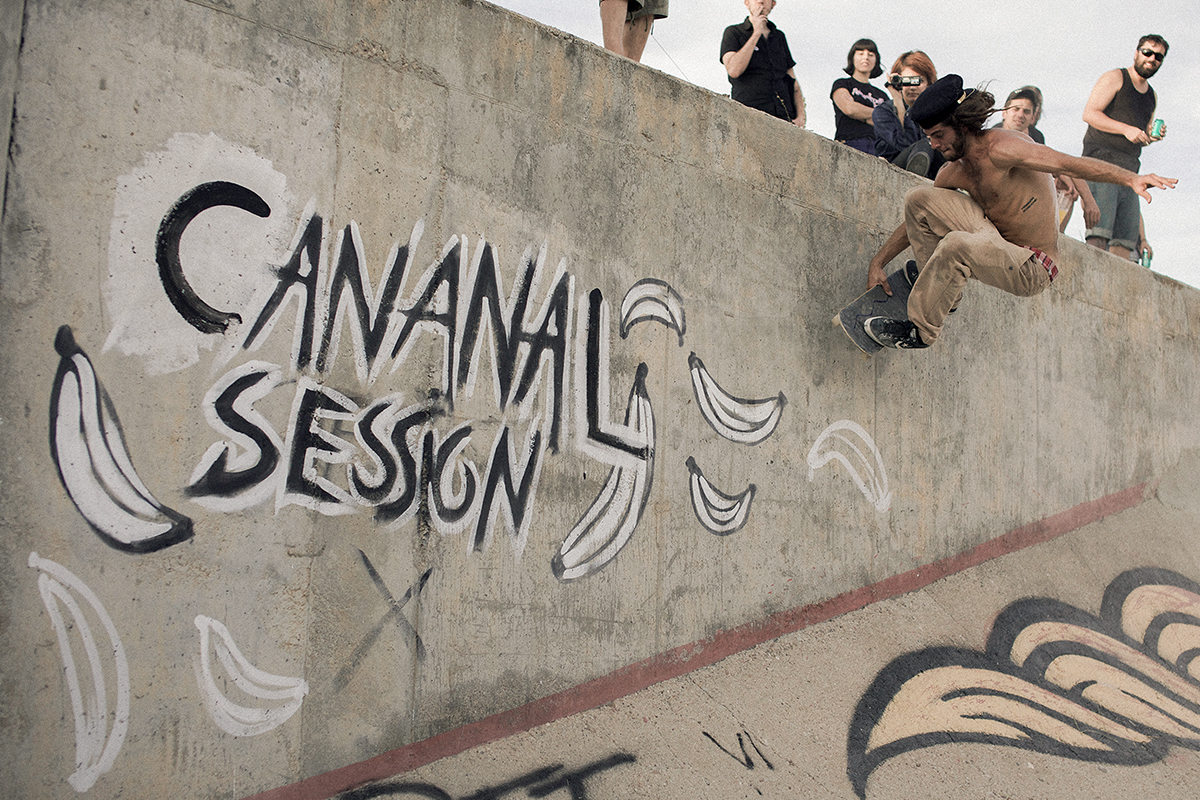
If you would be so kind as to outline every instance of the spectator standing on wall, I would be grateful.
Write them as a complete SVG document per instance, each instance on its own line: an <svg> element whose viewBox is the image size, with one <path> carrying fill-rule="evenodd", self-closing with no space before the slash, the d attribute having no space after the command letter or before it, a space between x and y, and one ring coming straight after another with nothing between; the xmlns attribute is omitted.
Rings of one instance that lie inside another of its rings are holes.
<svg viewBox="0 0 1200 800"><path fill-rule="evenodd" d="M734 100L778 117L789 120L799 127L804 127L806 120L804 99L793 69L795 64L783 32L766 19L775 5L775 0L744 0L749 15L743 23L726 27L721 46L721 60L727 72L732 89L730 94Z"/></svg>
<svg viewBox="0 0 1200 800"><path fill-rule="evenodd" d="M1148 81L1162 65L1169 46L1161 36L1152 33L1139 39L1132 67L1111 70L1103 74L1094 87L1086 103L1083 120L1089 124L1083 142L1083 154L1134 171L1139 170L1141 150L1144 146L1162 139L1166 132L1164 125L1160 131L1152 131L1156 96ZM1139 243L1141 213L1136 194L1127 187L1088 183L1100 210L1099 222L1085 232L1087 243L1126 259Z"/></svg>
<svg viewBox="0 0 1200 800"><path fill-rule="evenodd" d="M1044 135L1035 127L1041 116L1042 106L1042 94L1038 86L1026 85L1010 93L1003 108L1001 122L991 127L1019 131L1025 133L1038 144L1045 144Z"/></svg>
<svg viewBox="0 0 1200 800"><path fill-rule="evenodd" d="M875 137L873 129L872 111L887 100L886 93L867 82L882 74L878 49L873 40L864 38L855 42L848 53L845 71L850 77L834 81L830 96L834 107L836 140L870 155L875 155Z"/></svg>
<svg viewBox="0 0 1200 800"><path fill-rule="evenodd" d="M600 0L599 4L602 26L603 41L606 49L629 58L634 61L640 61L646 43L654 20L667 18L669 0Z"/></svg>
<svg viewBox="0 0 1200 800"><path fill-rule="evenodd" d="M1039 144L1045 144L1044 136L1035 126L1041 115L1042 103L1042 94L1039 88L1028 84L1010 93L1002 110L1002 121L993 127L1023 133ZM1056 200L1059 222L1059 232L1064 232L1072 214L1075 200L1081 198L1086 224L1090 226L1095 224L1099 217L1099 211L1086 181L1075 179L1067 175L1055 175Z"/></svg>
<svg viewBox="0 0 1200 800"><path fill-rule="evenodd" d="M923 51L916 50L903 53L893 64L886 86L891 98L875 108L872 115L875 139L875 154L898 166L922 176L932 178L945 162L941 155L933 150L924 132L908 115L907 110L928 87L937 80L937 72L930 58Z"/></svg>

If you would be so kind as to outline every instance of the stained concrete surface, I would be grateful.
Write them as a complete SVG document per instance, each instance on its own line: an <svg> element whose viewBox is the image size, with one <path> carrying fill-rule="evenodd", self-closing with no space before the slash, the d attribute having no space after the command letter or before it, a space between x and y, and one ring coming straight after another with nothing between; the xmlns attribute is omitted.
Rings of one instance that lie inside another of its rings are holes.
<svg viewBox="0 0 1200 800"><path fill-rule="evenodd" d="M602 681L613 697L644 664L686 665L698 646L899 578L1082 509L1156 485L1168 503L1186 492L1161 478L1199 443L1200 293L1066 240L1060 280L1041 297L1022 300L974 286L942 343L926 352L863 358L827 321L862 285L867 259L898 222L902 194L920 178L480 1L32 0L4 5L0 82L12 113L0 241L0 692L0 782L21 797L58 797L89 781L88 796L240 797L316 779L424 743L456 738ZM203 209L179 236L180 269L198 296L244 320L220 333L200 331L171 299L159 257L159 234L198 190L233 183L257 194L272 211L266 218L231 205ZM114 547L128 512L101 477L132 471L161 507L189 521L160 547ZM613 480L624 547L592 552L587 575L563 581L554 566ZM689 457L725 495L756 489L744 527L722 532L693 495ZM831 646L865 678L902 633L883 624ZM747 415L764 406L778 412L762 440L751 445L710 409L718 399ZM411 349L369 360L362 340L378 328L395 343L408 319L421 320ZM389 273L409 267L392 305L355 317L354 287L378 304ZM623 328L623 300L654 286L656 319ZM384 479L405 450L413 462L409 496L396 471L382 499L350 476ZM275 317L267 300L291 262L305 274ZM998 599L961 623L963 647L978 643ZM541 266L521 319L509 320L530 263ZM223 452L237 478L210 492L202 486ZM220 398L242 385L241 431ZM402 411L414 407L415 427L387 449ZM1094 605L1111 569L1070 602ZM76 396L109 397L89 423ZM384 415L374 440L358 425L371 409ZM1129 541L1125 566L1146 565L1140 540ZM527 394L499 388L520 365ZM51 445L90 430L91 447ZM708 731L728 749L737 731ZM798 730L818 724L792 708ZM284 689L238 679L266 675ZM513 351L497 328L522 339Z"/></svg>
<svg viewBox="0 0 1200 800"><path fill-rule="evenodd" d="M881 666L903 654L936 646L982 650L996 613L1017 599L1048 596L1097 615L1107 583L1132 566L1154 566L1200 577L1200 554L1195 533L1200 523L1200 481L1190 459L1164 478L1160 492L1144 503L1037 546L1011 553L914 591L791 634L609 704L433 763L401 776L404 781L434 784L456 798L519 778L538 767L560 764L571 771L619 753L637 759L595 774L586 781L588 798L852 798L846 760L847 722ZM1007 746L968 743L934 745L887 760L869 777L867 798L943 797L1017 800L1051 797L1149 797L1182 800L1200 795L1200 752L1176 745L1162 761L1139 767L1079 761Z"/></svg>

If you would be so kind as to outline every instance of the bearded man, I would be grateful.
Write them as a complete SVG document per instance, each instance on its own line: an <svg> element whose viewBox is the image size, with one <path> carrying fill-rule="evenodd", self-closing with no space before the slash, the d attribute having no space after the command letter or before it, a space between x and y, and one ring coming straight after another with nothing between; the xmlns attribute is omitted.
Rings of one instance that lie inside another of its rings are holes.
<svg viewBox="0 0 1200 800"><path fill-rule="evenodd" d="M883 346L910 349L929 347L940 336L946 316L956 307L970 278L1018 296L1033 296L1046 289L1057 275L1058 227L1052 173L1125 186L1150 202L1149 187L1172 188L1177 181L1155 175L1141 175L1094 158L1073 157L1039 144L1018 132L982 128L995 109L993 94L977 89L964 90L960 75L948 75L936 82L917 98L908 112L948 163L939 171L933 185L913 187L904 198L905 219L870 261L867 289L880 285L891 295L884 267L910 245L916 258L896 276L913 284L907 306L909 321L872 317L863 322L868 336Z"/></svg>
<svg viewBox="0 0 1200 800"><path fill-rule="evenodd" d="M1139 39L1132 67L1111 70L1103 74L1094 87L1086 104L1083 119L1088 125L1083 142L1083 155L1096 158L1135 172L1140 169L1140 154L1145 145L1161 140L1166 133L1165 124L1160 131L1152 131L1156 96L1148 81L1160 68L1170 47L1160 35L1150 34ZM1140 208L1136 197L1125 187L1092 185L1091 189L1100 210L1100 220L1085 232L1087 243L1126 259L1138 244L1142 227Z"/></svg>

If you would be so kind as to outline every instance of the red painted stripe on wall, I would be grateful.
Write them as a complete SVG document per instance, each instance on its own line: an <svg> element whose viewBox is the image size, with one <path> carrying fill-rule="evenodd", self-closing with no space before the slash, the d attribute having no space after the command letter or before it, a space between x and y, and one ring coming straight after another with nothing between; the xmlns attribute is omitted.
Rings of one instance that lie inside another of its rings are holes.
<svg viewBox="0 0 1200 800"><path fill-rule="evenodd" d="M923 588L943 578L998 557L1045 542L1143 502L1154 487L1141 484L1012 531L961 553L834 597L829 600L779 612L768 617L665 652L564 691L453 730L299 782L257 794L246 800L324 800L348 789L393 776L458 753L622 698L655 684L688 673L755 646L880 601Z"/></svg>

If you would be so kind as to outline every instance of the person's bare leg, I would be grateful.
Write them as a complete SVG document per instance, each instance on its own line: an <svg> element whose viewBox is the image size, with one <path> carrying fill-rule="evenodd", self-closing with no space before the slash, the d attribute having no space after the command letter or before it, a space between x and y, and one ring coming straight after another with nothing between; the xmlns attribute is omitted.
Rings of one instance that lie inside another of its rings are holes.
<svg viewBox="0 0 1200 800"><path fill-rule="evenodd" d="M644 15L632 21L625 24L624 35L624 54L632 60L639 62L647 42L653 20L652 16Z"/></svg>
<svg viewBox="0 0 1200 800"><path fill-rule="evenodd" d="M602 25L603 43L606 49L620 55L626 55L624 43L626 24L625 19L628 12L628 0L601 0L599 6Z"/></svg>
<svg viewBox="0 0 1200 800"><path fill-rule="evenodd" d="M1109 244L1108 248L1108 252L1124 260L1130 260L1131 251L1129 249L1122 246Z"/></svg>
<svg viewBox="0 0 1200 800"><path fill-rule="evenodd" d="M1101 250L1108 250L1108 240L1100 237L1086 237L1086 243L1091 246Z"/></svg>

